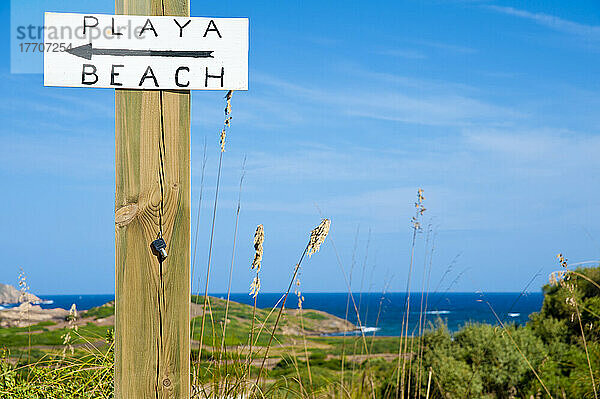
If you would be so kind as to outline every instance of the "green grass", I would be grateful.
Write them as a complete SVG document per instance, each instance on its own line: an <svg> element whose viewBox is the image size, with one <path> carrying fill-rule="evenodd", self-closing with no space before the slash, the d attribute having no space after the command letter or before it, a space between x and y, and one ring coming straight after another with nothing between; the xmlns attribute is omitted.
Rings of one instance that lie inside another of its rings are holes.
<svg viewBox="0 0 600 399"><path fill-rule="evenodd" d="M29 327L11 328L6 328L0 329L0 348L21 348L29 346L53 346L62 348L63 340L63 335L70 330L67 328L52 330L46 328L56 323L44 322ZM88 323L78 328L78 335L73 335L72 344L82 344L88 341L92 342L103 339L106 335L108 330L112 329L112 326L98 326L92 323Z"/></svg>
<svg viewBox="0 0 600 399"><path fill-rule="evenodd" d="M81 317L92 317L95 319L100 319L108 317L114 315L115 309L114 305L114 301L112 301L99 307L95 307L87 311L81 313Z"/></svg>
<svg viewBox="0 0 600 399"><path fill-rule="evenodd" d="M430 399L470 397L474 399L507 398L510 392L515 397L540 397L541 387L522 356L527 358L545 383L554 398L569 397L593 397L586 357L576 326L570 320L563 287L545 288L544 307L540 313L533 315L526 326L508 326L504 328L487 324L468 324L452 335L442 323L427 329L422 340L424 346L422 362L407 363L406 373L412 385L410 399L416 398L416 381L420 379L421 399L426 391L428 371L433 371ZM275 341L284 345L271 348L271 359L275 360L263 374L264 379L261 388L266 398L339 398L342 391L347 392L343 398L394 398L397 390L398 361L377 354L398 354L400 337L365 337L370 358L353 356L365 354L362 336L289 336L278 332ZM62 358L62 335L69 330L65 328L53 330L55 323L45 322L30 327L0 329L0 346L8 349L0 358L0 398L19 399L59 398L64 399L111 399L113 371L111 341L103 342L113 326L99 326L91 322L79 327L76 333L71 330L75 352ZM254 356L255 362L246 374L246 348L251 325L252 307L231 302L225 342L227 351L221 354L220 348L225 301L211 297L212 319L207 317L204 341L210 348L204 349L200 360L197 349L192 349L191 359L198 386L204 387L206 393L228 386L228 393L221 396L237 397L242 393L249 394L244 385L257 378L261 357L260 353ZM587 287L573 277L580 290L576 294L581 304L591 311L584 315L591 321L600 312L599 289ZM594 375L600 381L600 340L596 331L588 327L588 344ZM264 351L275 317L272 313L254 350ZM305 326L323 322L324 313L307 311L304 315ZM300 321L293 311L283 316L281 326L298 328ZM115 308L107 306L91 309L90 317L107 317ZM272 309L257 309L257 328L267 317ZM194 339L199 339L201 318L195 318ZM97 348L80 345L89 342L103 341ZM416 342L409 342L408 347L416 351ZM305 339L309 356L306 360L304 345ZM580 271L592 276L594 271ZM36 346L47 346L55 349L43 349ZM24 365L29 360L36 362L32 365ZM342 352L345 356L342 370Z"/></svg>
<svg viewBox="0 0 600 399"><path fill-rule="evenodd" d="M314 312L307 312L303 315L305 319L306 318L314 320L326 320L328 317L322 314Z"/></svg>
<svg viewBox="0 0 600 399"><path fill-rule="evenodd" d="M225 343L228 346L248 344L248 339L252 325L253 306L233 302L229 303L228 320ZM222 338L223 324L225 314L226 300L210 297L210 307L212 311L212 318L207 313L203 342L212 344L214 335L214 341L220 344ZM260 347L268 344L269 335L273 328L277 313L268 307L267 309L256 309L256 316L255 329L257 334L265 321L263 329L256 343ZM286 316L281 320L274 338L275 342L288 343L290 338L282 333L285 328L291 328L300 332L302 325L300 317L286 310ZM321 324L323 320L333 319L335 317L315 312L305 312L304 317L304 330L308 333L315 333L321 330ZM198 316L190 323L193 327L192 336L194 340L200 340L202 316ZM203 304L203 296L192 296L192 303Z"/></svg>

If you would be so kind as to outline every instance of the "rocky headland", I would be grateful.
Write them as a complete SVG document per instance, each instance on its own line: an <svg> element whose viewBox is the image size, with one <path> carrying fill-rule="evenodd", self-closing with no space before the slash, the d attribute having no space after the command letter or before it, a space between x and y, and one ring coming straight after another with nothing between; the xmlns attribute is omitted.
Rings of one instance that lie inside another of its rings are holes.
<svg viewBox="0 0 600 399"><path fill-rule="evenodd" d="M25 302L36 303L42 300L36 296L32 294L27 292L23 293L13 286L0 283L0 304L16 304Z"/></svg>

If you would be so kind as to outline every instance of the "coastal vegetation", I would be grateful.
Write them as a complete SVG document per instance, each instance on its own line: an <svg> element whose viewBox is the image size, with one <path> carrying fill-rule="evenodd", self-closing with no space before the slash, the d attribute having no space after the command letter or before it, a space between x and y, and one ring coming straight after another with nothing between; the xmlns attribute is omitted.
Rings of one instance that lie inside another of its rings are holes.
<svg viewBox="0 0 600 399"><path fill-rule="evenodd" d="M536 398L594 398L600 376L600 267L568 269L568 265L550 277L550 283L543 287L544 301L540 312L532 314L528 323L523 326L504 324L500 318L495 325L469 323L452 334L440 319L428 324L421 336L411 336L404 339L409 350L398 355L401 338L359 334L322 337L323 333L350 331L356 327L342 319L315 310L286 308L276 329L259 388L253 393L251 388L258 375L279 308L259 309L246 305L211 297L206 299L211 308L206 315L209 322L203 332L203 350L199 351L200 332L199 322L205 297L192 296L192 312L196 325L192 333L193 397L265 397L310 398L319 397L370 398ZM0 329L0 398L112 398L113 334L114 305L110 303L78 314L72 311L63 322L42 322L30 326ZM402 376L402 360L406 360L403 378L398 387L398 375ZM228 325L226 336L222 336L224 322ZM255 339L251 349L248 340L253 334ZM487 303L483 294L480 301Z"/></svg>

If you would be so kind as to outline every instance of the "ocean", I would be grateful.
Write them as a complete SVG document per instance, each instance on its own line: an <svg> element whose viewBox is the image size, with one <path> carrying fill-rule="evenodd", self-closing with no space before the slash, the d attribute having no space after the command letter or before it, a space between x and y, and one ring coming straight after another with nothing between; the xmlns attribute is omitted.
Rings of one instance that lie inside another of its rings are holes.
<svg viewBox="0 0 600 399"><path fill-rule="evenodd" d="M462 326L470 322L497 324L497 320L490 309L490 305L503 323L525 324L530 314L540 311L543 300L543 293L487 293L483 295L476 293L430 293L427 299L427 311L423 316L427 324L434 322L439 318L446 323L450 331L456 331ZM402 316L406 298L405 293L352 293L365 333L374 333L381 336L397 336L401 334ZM44 308L53 308L57 307L69 309L74 302L79 310L86 310L103 304L114 299L114 295L41 295L44 302L40 306ZM317 309L344 318L348 301L348 293L305 293L303 305L304 309ZM411 294L409 326L409 335L413 331L417 332L420 313L421 293ZM260 293L258 297L258 306L262 308L273 307L281 297L281 293ZM253 299L248 294L232 293L231 300L249 305L253 305ZM356 313L352 300L350 300L348 310L348 320L358 325ZM286 304L287 308L297 308L298 298L291 293ZM226 294L210 294L216 297L226 298Z"/></svg>

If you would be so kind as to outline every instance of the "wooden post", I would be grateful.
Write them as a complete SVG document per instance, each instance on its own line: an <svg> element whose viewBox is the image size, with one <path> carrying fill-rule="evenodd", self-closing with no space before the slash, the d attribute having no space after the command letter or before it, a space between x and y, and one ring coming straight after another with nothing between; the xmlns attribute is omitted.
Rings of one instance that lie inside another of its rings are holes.
<svg viewBox="0 0 600 399"><path fill-rule="evenodd" d="M116 90L116 189L115 212L116 250L115 386L115 399L166 398L185 399L190 397L190 349L189 345L190 321L190 91L166 91ZM116 0L116 14L189 16L189 0ZM164 195L162 220L163 236L167 244L168 257L161 266L151 250L150 243L158 236L161 207L160 166L159 149L164 136Z"/></svg>

